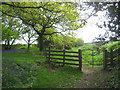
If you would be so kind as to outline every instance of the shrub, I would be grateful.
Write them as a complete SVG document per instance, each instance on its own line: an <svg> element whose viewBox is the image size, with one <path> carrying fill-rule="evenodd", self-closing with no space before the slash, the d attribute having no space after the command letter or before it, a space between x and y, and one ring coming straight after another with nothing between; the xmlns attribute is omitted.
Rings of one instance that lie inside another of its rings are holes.
<svg viewBox="0 0 120 90"><path fill-rule="evenodd" d="M115 41L117 42L110 42L102 46L103 48L108 49L106 50L110 52L110 50L113 50L114 51L120 48L120 41Z"/></svg>
<svg viewBox="0 0 120 90"><path fill-rule="evenodd" d="M113 60L114 62L114 67L111 67L113 71L113 72L110 79L109 83L111 88L120 88L120 83L119 79L120 79L118 76L120 75L120 64L119 60L120 58L119 54L120 46L120 41L117 41L113 42L109 42L108 44L101 46L106 49L108 49L106 50L110 52L111 50L114 51L118 51L118 53L112 53L117 55L116 56Z"/></svg>

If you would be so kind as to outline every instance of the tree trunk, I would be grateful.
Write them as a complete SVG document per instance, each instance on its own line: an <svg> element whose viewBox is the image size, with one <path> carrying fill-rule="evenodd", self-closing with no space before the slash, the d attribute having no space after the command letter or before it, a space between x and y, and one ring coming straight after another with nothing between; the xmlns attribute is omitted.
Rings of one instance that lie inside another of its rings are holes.
<svg viewBox="0 0 120 90"><path fill-rule="evenodd" d="M39 42L38 40L39 44L38 42L39 46L39 50L42 51L44 50L43 41L43 35L39 35L39 40L38 38Z"/></svg>
<svg viewBox="0 0 120 90"><path fill-rule="evenodd" d="M29 50L30 49L30 45L32 45L28 43L28 45L27 49Z"/></svg>
<svg viewBox="0 0 120 90"><path fill-rule="evenodd" d="M7 45L6 49L10 49L11 48L10 45L10 41L8 39L7 44Z"/></svg>

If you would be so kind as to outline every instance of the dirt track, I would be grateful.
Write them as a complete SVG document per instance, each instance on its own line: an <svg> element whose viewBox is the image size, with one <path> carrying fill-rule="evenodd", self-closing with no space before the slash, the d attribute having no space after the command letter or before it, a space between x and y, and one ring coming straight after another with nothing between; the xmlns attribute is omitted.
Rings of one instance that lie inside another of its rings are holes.
<svg viewBox="0 0 120 90"><path fill-rule="evenodd" d="M111 73L110 71L104 71L99 69L95 70L93 69L89 69L85 67L83 67L83 74L84 74L82 78L78 81L77 80L76 84L74 88L109 88L108 85L108 80Z"/></svg>

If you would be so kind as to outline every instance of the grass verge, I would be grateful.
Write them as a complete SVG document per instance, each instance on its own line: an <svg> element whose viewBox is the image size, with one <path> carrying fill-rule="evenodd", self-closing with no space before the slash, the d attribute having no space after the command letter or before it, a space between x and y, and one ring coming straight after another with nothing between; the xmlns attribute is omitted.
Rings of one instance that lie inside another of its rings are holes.
<svg viewBox="0 0 120 90"><path fill-rule="evenodd" d="M82 74L82 72L77 68L68 66L62 67L57 66L59 65L49 65L46 63L46 59L43 54L44 53L40 52L37 48L31 48L29 52L25 51L15 52L7 52L3 53L3 57L2 55L3 61L3 87L6 88L67 88L74 87L74 82L75 84L76 80L79 80Z"/></svg>

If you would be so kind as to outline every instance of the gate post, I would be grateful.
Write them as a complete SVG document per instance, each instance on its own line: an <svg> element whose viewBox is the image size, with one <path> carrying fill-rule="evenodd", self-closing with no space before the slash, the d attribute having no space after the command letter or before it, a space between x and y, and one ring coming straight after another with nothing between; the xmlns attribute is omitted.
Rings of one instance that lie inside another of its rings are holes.
<svg viewBox="0 0 120 90"><path fill-rule="evenodd" d="M82 70L82 52L79 48L78 52L79 64L79 68L81 72Z"/></svg>
<svg viewBox="0 0 120 90"><path fill-rule="evenodd" d="M103 58L103 69L106 70L107 68L107 58L108 60L107 54L107 50L103 50L105 51L102 53L104 53Z"/></svg>
<svg viewBox="0 0 120 90"><path fill-rule="evenodd" d="M111 48L110 53L110 65L112 68L113 64L113 50Z"/></svg>

